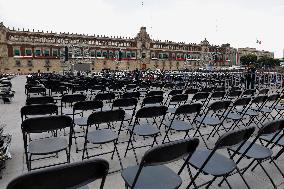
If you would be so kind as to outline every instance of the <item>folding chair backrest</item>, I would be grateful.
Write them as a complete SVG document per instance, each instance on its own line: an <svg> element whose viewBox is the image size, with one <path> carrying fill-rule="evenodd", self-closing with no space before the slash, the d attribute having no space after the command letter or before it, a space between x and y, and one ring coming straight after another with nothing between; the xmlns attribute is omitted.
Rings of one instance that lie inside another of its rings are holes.
<svg viewBox="0 0 284 189"><path fill-rule="evenodd" d="M198 101L199 100L204 100L208 98L209 94L208 92L199 92L195 94L194 95L192 98L192 100Z"/></svg>
<svg viewBox="0 0 284 189"><path fill-rule="evenodd" d="M251 89L247 89L249 90L245 90L243 93L243 95L253 96L252 95L254 94L255 90Z"/></svg>
<svg viewBox="0 0 284 189"><path fill-rule="evenodd" d="M198 91L198 89L190 88L191 89L188 89L183 93L188 94L196 94Z"/></svg>
<svg viewBox="0 0 284 189"><path fill-rule="evenodd" d="M163 96L148 96L150 97L145 97L142 102L142 104L151 104L162 103L163 101Z"/></svg>
<svg viewBox="0 0 284 189"><path fill-rule="evenodd" d="M81 102L76 102L73 107L73 111L80 110L85 111L90 110L101 109L103 106L103 102L101 101L79 101Z"/></svg>
<svg viewBox="0 0 284 189"><path fill-rule="evenodd" d="M140 96L140 92L138 91L134 92L127 92L122 95L122 98L137 98L137 100Z"/></svg>
<svg viewBox="0 0 284 189"><path fill-rule="evenodd" d="M146 94L146 97L155 96L163 96L163 93L165 92L161 91L148 91L150 92Z"/></svg>
<svg viewBox="0 0 284 189"><path fill-rule="evenodd" d="M267 101L272 102L278 100L280 98L280 94L273 94L267 97Z"/></svg>
<svg viewBox="0 0 284 189"><path fill-rule="evenodd" d="M267 99L269 97L265 96L258 96L253 99L252 100L253 105L254 104L257 104L264 103Z"/></svg>
<svg viewBox="0 0 284 189"><path fill-rule="evenodd" d="M250 127L246 128L238 130L230 131L224 134L219 138L215 144L215 149L218 149L225 148L236 145L249 139L252 134L254 133L255 129L255 127Z"/></svg>
<svg viewBox="0 0 284 189"><path fill-rule="evenodd" d="M46 91L47 90L43 87L30 87L32 88L28 88L28 93L45 93Z"/></svg>
<svg viewBox="0 0 284 189"><path fill-rule="evenodd" d="M118 99L114 100L112 106L115 107L126 107L137 106L138 100L135 98L121 98L123 99Z"/></svg>
<svg viewBox="0 0 284 189"><path fill-rule="evenodd" d="M269 89L263 89L259 91L258 94L265 95L267 95L269 91Z"/></svg>
<svg viewBox="0 0 284 189"><path fill-rule="evenodd" d="M225 96L226 92L224 91L215 91L217 92L213 92L211 96L211 98L223 98Z"/></svg>
<svg viewBox="0 0 284 189"><path fill-rule="evenodd" d="M172 96L172 99L171 97L170 102L183 102L187 101L188 97L188 95L186 94L180 94Z"/></svg>
<svg viewBox="0 0 284 189"><path fill-rule="evenodd" d="M41 104L45 104L54 103L54 101L53 97L49 96L41 96L39 97L33 97L27 98L26 103L26 105Z"/></svg>
<svg viewBox="0 0 284 189"><path fill-rule="evenodd" d="M72 126L72 118L68 116L63 115L61 116L47 116L41 117L29 118L23 121L22 126L22 128L23 132L28 133L40 133L50 131L67 128Z"/></svg>
<svg viewBox="0 0 284 189"><path fill-rule="evenodd" d="M116 110L105 111L95 112L89 115L89 116L87 121L88 125L92 125L97 124L107 123L119 121L123 121L124 120L125 112L124 110L120 109Z"/></svg>
<svg viewBox="0 0 284 189"><path fill-rule="evenodd" d="M71 95L66 95L62 96L61 102L64 103L72 103L76 102L85 101L86 97L85 95L81 94L73 94Z"/></svg>
<svg viewBox="0 0 284 189"><path fill-rule="evenodd" d="M23 188L32 189L63 189L78 188L88 184L98 179L102 179L100 188L102 189L109 169L109 164L106 160L100 159L92 159L94 160L89 160L81 162L72 163L72 164L63 165L27 173L18 177L13 180L8 184L7 189L25 189Z"/></svg>
<svg viewBox="0 0 284 189"><path fill-rule="evenodd" d="M239 97L242 93L242 91L238 90L233 90L229 92L228 97Z"/></svg>
<svg viewBox="0 0 284 189"><path fill-rule="evenodd" d="M145 153L141 161L141 165L144 166L150 166L159 164L163 164L172 162L184 157L187 155L191 156L193 154L197 147L199 143L199 139L195 138L190 138L192 139L187 139L179 140L164 144L156 146L145 152Z"/></svg>
<svg viewBox="0 0 284 189"><path fill-rule="evenodd" d="M106 100L110 101L114 99L115 99L115 94L111 92L107 92L109 93L99 93L95 96L95 100L99 101L103 101Z"/></svg>
<svg viewBox="0 0 284 189"><path fill-rule="evenodd" d="M21 110L21 117L23 118L24 116L33 115L37 115L58 114L58 109L57 105L53 104L37 104L35 105L27 105L22 107Z"/></svg>
<svg viewBox="0 0 284 189"><path fill-rule="evenodd" d="M168 95L174 96L180 94L182 94L183 90L175 89L173 90L171 90Z"/></svg>
<svg viewBox="0 0 284 189"><path fill-rule="evenodd" d="M284 128L284 120L276 120L278 121L273 121L266 124L262 127L260 129L258 132L258 135L266 135L270 134L275 133L280 130Z"/></svg>
<svg viewBox="0 0 284 189"><path fill-rule="evenodd" d="M202 107L202 104L198 103L194 103L192 104L185 104L180 106L176 109L175 114L179 115L180 114L189 114L201 112L200 111Z"/></svg>
<svg viewBox="0 0 284 189"><path fill-rule="evenodd" d="M139 118L150 118L162 116L166 115L168 108L165 106L152 106L150 107L144 107L138 110L136 114L136 119Z"/></svg>
<svg viewBox="0 0 284 189"><path fill-rule="evenodd" d="M208 108L208 110L215 111L221 110L225 110L230 106L231 102L232 101L225 100L227 101L217 101L212 103Z"/></svg>
<svg viewBox="0 0 284 189"><path fill-rule="evenodd" d="M245 98L240 98L236 100L233 104L233 106L245 106L249 104L251 100L251 98L249 97L243 97Z"/></svg>

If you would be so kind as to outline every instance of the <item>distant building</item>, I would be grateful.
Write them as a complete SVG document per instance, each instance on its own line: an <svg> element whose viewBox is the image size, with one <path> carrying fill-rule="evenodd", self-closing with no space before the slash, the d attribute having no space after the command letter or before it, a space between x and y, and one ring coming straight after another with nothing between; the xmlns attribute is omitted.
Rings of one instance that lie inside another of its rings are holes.
<svg viewBox="0 0 284 189"><path fill-rule="evenodd" d="M251 48L248 47L244 48L238 48L238 62L240 62L240 58L243 56L251 54L256 55L258 59L262 57L265 57L274 58L274 53L272 52L262 50L258 50L255 48Z"/></svg>
<svg viewBox="0 0 284 189"><path fill-rule="evenodd" d="M211 65L219 67L237 65L237 50L228 44L224 44L220 46L210 44L206 39L200 42L200 44L190 43L188 44L169 41L152 40L146 31L146 27L141 27L140 31L134 38L126 37L109 37L100 35L87 35L77 34L48 32L29 30L9 29L0 22L0 72L26 73L35 72L57 72L76 68L77 63L86 64L82 67L90 71L99 71L103 69L121 70L150 69L173 70ZM69 61L65 61L67 57Z"/></svg>

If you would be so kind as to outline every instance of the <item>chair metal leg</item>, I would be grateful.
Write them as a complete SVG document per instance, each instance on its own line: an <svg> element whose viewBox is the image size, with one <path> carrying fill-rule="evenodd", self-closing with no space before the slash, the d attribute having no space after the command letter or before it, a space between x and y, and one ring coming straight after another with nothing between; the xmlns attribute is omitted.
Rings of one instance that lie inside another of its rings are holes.
<svg viewBox="0 0 284 189"><path fill-rule="evenodd" d="M274 182L273 180L263 166L260 161L257 161L260 166L264 172L266 174L268 178L271 182L274 188L278 188L277 187Z"/></svg>

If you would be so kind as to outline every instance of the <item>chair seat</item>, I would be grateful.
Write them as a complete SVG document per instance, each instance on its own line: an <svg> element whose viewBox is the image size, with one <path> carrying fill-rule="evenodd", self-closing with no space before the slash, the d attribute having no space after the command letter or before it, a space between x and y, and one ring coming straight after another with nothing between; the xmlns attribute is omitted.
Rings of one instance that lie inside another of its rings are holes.
<svg viewBox="0 0 284 189"><path fill-rule="evenodd" d="M87 126L87 123L88 117L78 117L80 118L75 118L74 121L75 126L76 125L83 126Z"/></svg>
<svg viewBox="0 0 284 189"><path fill-rule="evenodd" d="M247 110L245 114L251 116L257 116L260 114L255 110Z"/></svg>
<svg viewBox="0 0 284 189"><path fill-rule="evenodd" d="M135 185L134 189L174 189L179 188L179 187L182 183L182 179L176 173L166 166L162 165L157 165L159 166L151 166L143 167L143 168L139 176L136 184ZM132 166L123 170L121 174L125 182L128 186L132 186L135 177L138 170L139 166Z"/></svg>
<svg viewBox="0 0 284 189"><path fill-rule="evenodd" d="M272 111L270 108L266 107L263 108L259 111L266 113L271 113Z"/></svg>
<svg viewBox="0 0 284 189"><path fill-rule="evenodd" d="M51 138L47 138L36 140L34 140L29 143L28 150L29 153L37 155L42 155L54 153L61 151L67 148L68 146L68 141L64 138L58 137L55 137Z"/></svg>
<svg viewBox="0 0 284 189"><path fill-rule="evenodd" d="M102 144L114 141L115 140L118 138L118 135L113 131L109 129L102 129L100 130L96 130L88 133L87 138L88 142L95 144Z"/></svg>
<svg viewBox="0 0 284 189"><path fill-rule="evenodd" d="M62 111L62 115L73 115L73 109L63 109ZM76 111L75 114L76 115L81 113L82 112Z"/></svg>
<svg viewBox="0 0 284 189"><path fill-rule="evenodd" d="M206 125L210 125L213 126L221 124L221 120L217 118L206 116L205 118L203 117L199 117L195 119L199 122L201 122Z"/></svg>
<svg viewBox="0 0 284 189"><path fill-rule="evenodd" d="M133 132L137 135L142 136L151 136L156 135L161 132L160 131L160 130L154 126L153 126L149 124L142 124L140 125L135 125ZM132 126L128 128L130 129L131 130L132 130Z"/></svg>
<svg viewBox="0 0 284 189"><path fill-rule="evenodd" d="M130 113L125 113L124 120L127 121L131 120L132 119L132 115L128 114Z"/></svg>
<svg viewBox="0 0 284 189"><path fill-rule="evenodd" d="M168 108L167 112L170 113L174 114L176 110L176 108Z"/></svg>
<svg viewBox="0 0 284 189"><path fill-rule="evenodd" d="M238 120L242 119L242 116L240 114L236 113L231 113L227 114L227 119Z"/></svg>
<svg viewBox="0 0 284 189"><path fill-rule="evenodd" d="M173 120L171 127L172 130L181 131L187 131L193 128L193 127L190 123L180 120L175 120L177 119ZM170 126L171 122L172 121L169 121L165 123L165 126L168 127Z"/></svg>
<svg viewBox="0 0 284 189"><path fill-rule="evenodd" d="M215 152L203 169L202 172L215 176L221 176L233 172L236 167L236 165L234 161L227 157ZM206 160L209 155L210 155L211 151L212 150L203 149L199 149L195 151L192 156L189 160L189 163L194 167L200 169L203 164Z"/></svg>
<svg viewBox="0 0 284 189"><path fill-rule="evenodd" d="M279 141L279 137L280 138L282 134L278 134L273 140L272 142L275 143L277 142L278 145L283 146L284 146L284 137L282 137ZM275 134L268 134L270 135L261 136L260 139L267 141L271 141Z"/></svg>
<svg viewBox="0 0 284 189"><path fill-rule="evenodd" d="M272 156L273 153L272 150L261 145L256 143L255 142L245 155L250 158L259 159L265 159ZM247 148L252 144L250 143L252 142L248 141L237 151L242 154L243 154ZM238 148L240 144L233 147L229 148L231 150L236 151Z"/></svg>
<svg viewBox="0 0 284 189"><path fill-rule="evenodd" d="M282 106L278 105L278 106L273 107L278 110L284 110L284 106Z"/></svg>

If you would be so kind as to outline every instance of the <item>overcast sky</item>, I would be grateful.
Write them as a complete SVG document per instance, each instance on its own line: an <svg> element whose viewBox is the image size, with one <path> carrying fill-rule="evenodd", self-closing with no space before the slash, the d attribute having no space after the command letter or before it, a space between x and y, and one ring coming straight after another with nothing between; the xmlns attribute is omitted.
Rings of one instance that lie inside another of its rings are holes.
<svg viewBox="0 0 284 189"><path fill-rule="evenodd" d="M276 57L283 57L284 39L284 0L142 0L45 0L41 1L37 0L0 0L0 22L3 21L5 25L11 27L60 32L64 32L118 36L135 37L141 26L146 26L148 32L153 39L167 40L190 43L191 42L198 43L206 37L211 44L218 44L229 43L234 47L254 47L258 49L273 51ZM256 43L257 39L263 42L261 45Z"/></svg>

